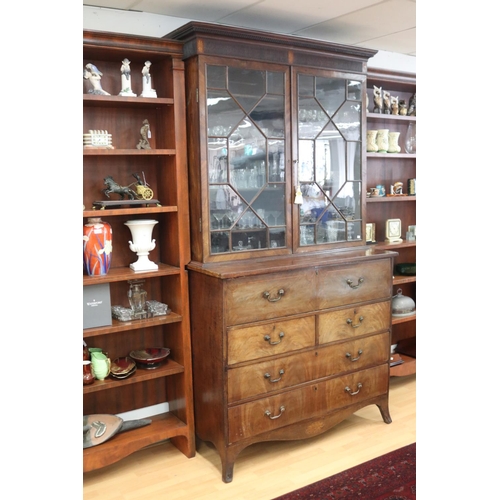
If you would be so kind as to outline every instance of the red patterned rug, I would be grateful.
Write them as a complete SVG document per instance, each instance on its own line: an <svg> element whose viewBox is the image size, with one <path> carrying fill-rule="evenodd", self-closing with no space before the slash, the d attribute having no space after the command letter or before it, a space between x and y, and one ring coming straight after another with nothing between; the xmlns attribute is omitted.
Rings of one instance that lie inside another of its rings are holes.
<svg viewBox="0 0 500 500"><path fill-rule="evenodd" d="M329 500L416 500L416 442L389 453L317 482L276 498L273 500L304 500L308 499Z"/></svg>

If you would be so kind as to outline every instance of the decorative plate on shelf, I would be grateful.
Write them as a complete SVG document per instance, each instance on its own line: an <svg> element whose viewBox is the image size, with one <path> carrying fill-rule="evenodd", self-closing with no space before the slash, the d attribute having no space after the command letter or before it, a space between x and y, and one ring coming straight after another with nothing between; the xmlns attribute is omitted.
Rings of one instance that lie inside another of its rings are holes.
<svg viewBox="0 0 500 500"><path fill-rule="evenodd" d="M139 367L148 369L155 368L161 365L161 363L165 361L167 357L170 353L170 349L162 347L153 347L140 350L136 350L132 351L129 355L136 362Z"/></svg>
<svg viewBox="0 0 500 500"><path fill-rule="evenodd" d="M110 371L112 376L116 378L126 378L134 373L136 369L136 362L130 357L127 356L114 359L111 364Z"/></svg>

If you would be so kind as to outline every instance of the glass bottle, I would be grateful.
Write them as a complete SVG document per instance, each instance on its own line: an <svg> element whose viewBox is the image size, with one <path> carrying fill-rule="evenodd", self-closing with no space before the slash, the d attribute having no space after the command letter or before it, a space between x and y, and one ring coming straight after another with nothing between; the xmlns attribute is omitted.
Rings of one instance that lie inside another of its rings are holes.
<svg viewBox="0 0 500 500"><path fill-rule="evenodd" d="M405 149L406 153L411 154L416 154L416 122L410 122L410 123L407 130L405 138Z"/></svg>
<svg viewBox="0 0 500 500"><path fill-rule="evenodd" d="M147 295L147 293L142 287L144 280L131 280L127 282L131 285L128 291L128 299L134 316L140 316L145 311L145 307Z"/></svg>

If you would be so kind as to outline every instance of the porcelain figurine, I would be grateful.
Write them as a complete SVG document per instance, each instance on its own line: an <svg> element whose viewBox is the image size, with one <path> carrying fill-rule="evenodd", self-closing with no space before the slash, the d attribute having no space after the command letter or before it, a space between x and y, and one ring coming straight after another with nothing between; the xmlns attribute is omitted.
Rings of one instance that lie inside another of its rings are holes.
<svg viewBox="0 0 500 500"><path fill-rule="evenodd" d="M398 96L392 96L390 97L391 107L391 114L394 115L399 115L399 107Z"/></svg>
<svg viewBox="0 0 500 500"><path fill-rule="evenodd" d="M92 85L92 89L89 89L88 92L89 94L100 95L110 95L109 93L102 89L101 82L101 78L103 75L94 64L88 63L85 67L83 73L83 78L89 81Z"/></svg>
<svg viewBox="0 0 500 500"><path fill-rule="evenodd" d="M391 114L391 97L389 92L387 91L383 91L383 113L386 114Z"/></svg>
<svg viewBox="0 0 500 500"><path fill-rule="evenodd" d="M151 63L150 61L146 61L142 71L142 75L143 89L141 97L150 97L157 98L156 90L152 89L152 80L150 72Z"/></svg>
<svg viewBox="0 0 500 500"><path fill-rule="evenodd" d="M121 84L122 88L119 94L121 96L128 96L135 97L136 95L132 90L130 67L130 61L126 58L122 60L121 73Z"/></svg>
<svg viewBox="0 0 500 500"><path fill-rule="evenodd" d="M374 103L373 113L382 113L383 102L382 101L382 89L381 87L377 87L374 85L373 99Z"/></svg>
<svg viewBox="0 0 500 500"><path fill-rule="evenodd" d="M407 109L406 100L399 100L399 115L404 116L408 115L407 114Z"/></svg>
<svg viewBox="0 0 500 500"><path fill-rule="evenodd" d="M416 93L411 96L409 103L408 116L416 116Z"/></svg>

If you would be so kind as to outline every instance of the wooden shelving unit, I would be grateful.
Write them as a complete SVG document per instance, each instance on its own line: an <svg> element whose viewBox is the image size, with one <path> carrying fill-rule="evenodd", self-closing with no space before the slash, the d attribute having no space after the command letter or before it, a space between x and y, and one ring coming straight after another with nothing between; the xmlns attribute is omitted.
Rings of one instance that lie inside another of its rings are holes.
<svg viewBox="0 0 500 500"><path fill-rule="evenodd" d="M188 279L185 267L190 259L186 147L184 67L182 59L182 44L173 41L92 31L83 31L83 65L93 63L102 73L101 87L112 95L106 96L87 94L90 84L84 80L83 93L83 133L93 130L106 130L112 135L113 149L83 148L83 222L92 217L100 217L111 225L113 232L113 245L111 269L105 276L83 276L83 287L106 283L110 285L111 305L129 306L127 299L128 280L144 279L148 298L167 304L170 311L167 315L132 321L113 320L111 325L83 329L83 337L89 347L102 347L111 360L128 355L132 350L163 346L171 351L166 363L155 369L138 369L127 379L108 378L83 387L83 414L119 414L156 405L168 403L168 412L153 417L150 425L118 434L100 445L83 450L83 468L85 472L109 465L146 446L168 439L188 457L193 457L195 452ZM109 175L121 185L131 184L135 172L143 172L159 204L133 206L124 201L121 205L103 208L95 206L95 201L105 200L103 178ZM152 218L158 221L152 233L157 245L148 258L158 264L158 270L136 273L129 266L138 258L129 248L130 233L125 221ZM130 97L117 96L121 89L120 63L126 56L131 62L132 87L139 97L142 89L142 67L145 61L151 61L151 75L158 98ZM151 129L150 149L136 149L143 119L148 119Z"/></svg>
<svg viewBox="0 0 500 500"><path fill-rule="evenodd" d="M416 178L416 154L409 154L405 152L404 144L406 132L410 123L416 123L416 116L404 116L373 113L373 89L374 85L409 103L410 98L416 91L416 74L372 69L368 71L367 90L369 101L369 112L367 112L367 129L387 129L400 132L399 143L401 153L366 153L367 188L381 184L385 186L386 192L390 193L390 185L398 181L403 182L405 196L367 197L366 202L367 223L376 223L376 248L380 250L393 250L398 253L394 263L416 262L416 242L407 242L388 244L384 242L385 220L392 218L400 218L402 223L402 237L404 238L409 225L416 225L416 206L417 196L407 196L407 179ZM416 315L409 318L392 318L392 345L403 339L413 339L416 343ZM416 276L406 276L394 274L393 281L394 296L400 288L403 294L416 300ZM403 376L416 372L416 359L402 354L404 363L391 368L391 376Z"/></svg>

